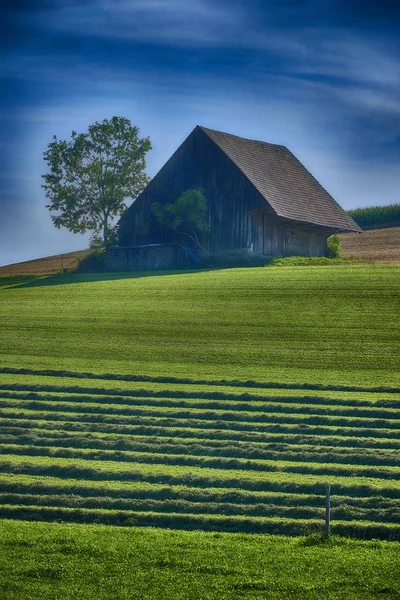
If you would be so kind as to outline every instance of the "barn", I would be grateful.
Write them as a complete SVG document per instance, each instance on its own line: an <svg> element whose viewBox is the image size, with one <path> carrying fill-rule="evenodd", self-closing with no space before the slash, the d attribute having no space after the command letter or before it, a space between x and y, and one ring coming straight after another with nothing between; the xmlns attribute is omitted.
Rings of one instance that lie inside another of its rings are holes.
<svg viewBox="0 0 400 600"><path fill-rule="evenodd" d="M327 238L334 233L360 231L358 226L292 153L285 146L247 139L200 126L196 126L190 134L122 216L119 222L120 246L126 248L159 244L188 244L188 239L175 235L173 240L170 233L157 223L150 207L155 201L162 204L173 202L186 190L192 188L201 188L207 200L211 234L207 249L214 255L231 255L236 253L250 255L286 256L290 255L319 256L326 254Z"/></svg>

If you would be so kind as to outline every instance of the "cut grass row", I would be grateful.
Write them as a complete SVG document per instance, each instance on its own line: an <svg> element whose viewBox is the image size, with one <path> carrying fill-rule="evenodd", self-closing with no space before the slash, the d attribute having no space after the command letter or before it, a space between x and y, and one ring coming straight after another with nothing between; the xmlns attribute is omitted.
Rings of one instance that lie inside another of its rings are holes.
<svg viewBox="0 0 400 600"><path fill-rule="evenodd" d="M183 398L175 399L166 392L155 396L142 390L128 395L117 394L109 395L57 392L23 392L0 389L0 401L4 403L8 400L20 401L22 405L29 406L29 402L55 402L72 404L77 403L84 406L85 404L118 406L122 408L139 407L180 409L185 408L189 410L208 410L213 409L248 413L246 412L275 413L318 414L330 416L340 416L378 418L390 418L399 419L400 400L381 400L374 403L360 401L355 404L349 400L333 400L320 397L315 399L290 397L268 398L261 398L257 396L249 397L246 402L243 397L226 400L209 394L210 399L198 398L196 394L191 394L191 398Z"/></svg>
<svg viewBox="0 0 400 600"><path fill-rule="evenodd" d="M185 418L173 418L111 415L96 413L87 413L31 410L31 418L29 412L22 409L2 408L0 412L3 423L7 419L28 421L35 418L49 422L68 421L72 423L87 424L87 430L92 425L98 430L99 424L104 424L121 427L120 431L125 431L131 433L139 432L138 427L142 427L141 433L147 427L159 428L159 432L167 432L169 428L185 430L187 434L190 428L198 438L198 430L218 431L247 432L253 434L258 433L262 434L273 433L324 435L339 435L343 437L368 437L398 440L398 429L394 427L386 428L348 426L345 418L342 426L336 422L335 424L315 424L307 418L298 420L292 419L292 423L258 423L242 421L208 420Z"/></svg>
<svg viewBox="0 0 400 600"><path fill-rule="evenodd" d="M400 456L398 450L366 449L359 450L348 447L344 450L333 446L323 445L324 439L320 438L318 446L283 443L279 444L262 442L248 443L229 441L219 441L188 438L184 440L178 440L173 437L153 437L135 436L131 438L115 436L104 434L91 434L87 432L79 434L62 433L56 436L51 429L47 431L39 430L28 432L23 428L11 431L0 430L0 445L18 445L67 448L78 448L102 450L144 452L149 452L165 454L183 454L199 456L207 456L231 458L298 461L303 462L326 462L362 465L400 466Z"/></svg>
<svg viewBox="0 0 400 600"><path fill-rule="evenodd" d="M322 505L318 506L283 506L279 504L241 504L230 502L193 502L180 498L175 500L167 499L156 500L151 498L141 499L133 499L115 498L104 496L100 497L77 497L70 494L35 495L26 493L0 493L0 506L6 505L63 508L80 508L112 510L125 510L142 512L169 513L229 516L233 515L264 518L277 517L287 519L318 519L323 522L325 514L325 509ZM332 506L331 515L333 521L362 521L380 523L392 523L400 526L400 508L393 507L374 509L344 504L340 506Z"/></svg>
<svg viewBox="0 0 400 600"><path fill-rule="evenodd" d="M373 430L351 429L351 430L305 426L299 427L292 426L288 427L278 426L271 427L271 431L265 430L261 432L253 429L245 430L233 430L225 427L217 428L196 428L192 422L189 427L169 425L164 423L145 425L127 425L104 419L95 422L85 419L72 419L70 414L64 418L54 418L53 412L45 418L27 418L23 411L4 412L0 424L0 429L18 429L26 430L35 429L59 432L72 432L96 433L105 435L171 437L185 439L189 437L203 440L215 438L221 441L256 442L267 442L303 444L320 444L322 439L326 444L348 448L356 447L363 448L375 448L396 449L400 447L400 440L389 431L387 437L381 430L378 438L373 436Z"/></svg>
<svg viewBox="0 0 400 600"><path fill-rule="evenodd" d="M204 466L173 465L156 463L128 463L113 461L99 461L92 459L74 459L61 457L10 455L3 454L0 463L0 472L44 476L59 477L74 480L85 479L111 481L140 481L170 485L187 485L193 487L211 487L240 488L246 490L323 494L324 482L328 480L340 495L367 496L377 496L382 495L393 498L399 498L400 483L389 478L381 479L367 476L339 475L333 474L323 477L318 473L301 473L281 470L260 471L229 469L225 470Z"/></svg>
<svg viewBox="0 0 400 600"><path fill-rule="evenodd" d="M275 472L319 475L324 477L335 476L344 476L381 479L388 478L394 482L400 481L400 468L388 466L383 467L352 464L313 463L284 460L272 460L250 459L198 456L189 453L181 454L172 454L148 452L119 451L105 450L93 450L85 448L61 448L57 446L49 446L5 444L2 449L3 454L12 454L20 456L33 456L71 458L82 460L93 460L105 462L115 462L153 465L152 464L200 467L225 470L260 471L264 473L271 473Z"/></svg>
<svg viewBox="0 0 400 600"><path fill-rule="evenodd" d="M75 522L82 523L105 523L111 525L154 527L191 530L244 532L253 533L299 535L321 531L321 523L319 519L311 519L271 517L255 517L236 515L225 516L208 514L192 514L147 512L100 509L56 507L47 507L32 505L23 506L13 505L0 505L0 519L18 518L23 520ZM364 539L379 539L400 540L400 526L393 524L377 523L366 521L336 521L332 527L333 533L358 537Z"/></svg>
<svg viewBox="0 0 400 600"><path fill-rule="evenodd" d="M268 411L268 406L263 410L248 411L239 408L235 410L218 410L191 408L184 410L179 407L134 406L125 404L102 404L87 402L70 402L58 400L28 400L6 399L2 398L0 402L0 409L14 408L24 410L28 415L32 411L39 414L48 411L53 411L59 414L71 413L88 415L92 414L96 418L106 415L114 415L119 418L134 417L135 419L144 417L154 418L191 420L200 423L208 421L222 421L226 423L234 422L239 424L246 423L258 424L271 423L324 425L342 427L347 427L399 429L399 415L394 411L390 412L383 418L354 416L350 414L331 415L329 411L307 410L294 406L287 410L281 411Z"/></svg>
<svg viewBox="0 0 400 600"><path fill-rule="evenodd" d="M82 393L100 395L145 396L178 398L239 399L261 400L270 398L293 397L295 401L310 398L311 403L313 398L330 401L343 401L356 404L360 401L368 403L382 400L382 395L388 403L393 399L400 401L400 388L382 386L378 387L294 383L252 381L222 380L196 380L188 378L164 377L155 377L135 375L101 374L95 373L7 368L0 368L0 389L25 391L30 392Z"/></svg>
<svg viewBox="0 0 400 600"><path fill-rule="evenodd" d="M89 480L78 482L50 476L43 478L39 476L8 474L3 473L0 478L0 494L25 494L30 495L61 496L69 494L78 501L83 498L109 498L115 500L164 500L187 501L193 503L217 503L240 504L248 506L256 506L268 505L290 507L298 506L303 507L321 508L325 501L325 496L320 493L309 494L290 492L280 492L274 491L264 492L244 490L239 488L206 488L192 487L185 485L172 485L166 486L162 484L141 482L101 481L93 481ZM386 508L397 512L399 508L398 499L381 496L343 496L335 493L331 499L333 508L351 507L364 510L369 509L381 510Z"/></svg>

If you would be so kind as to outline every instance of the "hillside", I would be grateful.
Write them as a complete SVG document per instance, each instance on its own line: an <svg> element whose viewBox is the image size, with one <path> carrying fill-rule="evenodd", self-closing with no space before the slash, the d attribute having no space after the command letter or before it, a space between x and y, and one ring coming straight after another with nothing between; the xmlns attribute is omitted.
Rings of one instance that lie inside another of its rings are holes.
<svg viewBox="0 0 400 600"><path fill-rule="evenodd" d="M364 231L360 234L356 233L341 234L343 257L348 258L361 258L369 263L391 263L400 264L400 227L391 227ZM4 266L0 266L0 277L32 275L51 275L62 272L62 268L72 271L76 268L78 261L87 254L89 250L82 250L59 255L54 255L33 260Z"/></svg>
<svg viewBox="0 0 400 600"><path fill-rule="evenodd" d="M361 258L370 263L395 263L400 264L400 227L393 227L389 228L375 229L356 233L341 234L343 256L348 258L353 257Z"/></svg>
<svg viewBox="0 0 400 600"><path fill-rule="evenodd" d="M28 261L2 266L0 266L0 277L10 276L31 275L50 275L61 272L63 269L72 270L76 268L79 260L88 253L88 250L83 250L63 254L54 255Z"/></svg>
<svg viewBox="0 0 400 600"><path fill-rule="evenodd" d="M326 481L332 485L333 532L358 536L400 539L400 512L399 418L400 394L398 319L399 266L358 266L233 269L182 274L88 275L55 276L26 282L6 280L0 296L2 355L0 376L1 400L0 516L4 518L168 527L172 528L298 534L322 528Z"/></svg>

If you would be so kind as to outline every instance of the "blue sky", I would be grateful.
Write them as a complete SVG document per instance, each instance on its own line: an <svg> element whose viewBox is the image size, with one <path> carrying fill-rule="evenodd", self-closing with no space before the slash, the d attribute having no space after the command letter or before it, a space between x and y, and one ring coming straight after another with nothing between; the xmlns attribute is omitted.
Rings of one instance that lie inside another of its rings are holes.
<svg viewBox="0 0 400 600"><path fill-rule="evenodd" d="M90 123L115 115L127 117L140 128L140 134L151 138L153 149L148 156L148 173L153 176L196 124L288 146L344 208L400 202L400 4L392 0L205 0L2 0L0 19L0 87L0 265L86 247L88 238L54 228L45 207L46 201L41 186L41 176L46 168L41 155L54 134L67 139L72 130L85 131Z"/></svg>

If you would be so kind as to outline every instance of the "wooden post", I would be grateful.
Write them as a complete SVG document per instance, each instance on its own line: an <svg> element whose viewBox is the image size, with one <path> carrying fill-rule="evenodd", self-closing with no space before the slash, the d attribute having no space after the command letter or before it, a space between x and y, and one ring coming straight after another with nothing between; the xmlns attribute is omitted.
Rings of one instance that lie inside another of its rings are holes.
<svg viewBox="0 0 400 600"><path fill-rule="evenodd" d="M330 522L331 518L330 511L331 508L330 503L330 485L326 485L326 503L325 524L325 536L327 539L330 535Z"/></svg>

